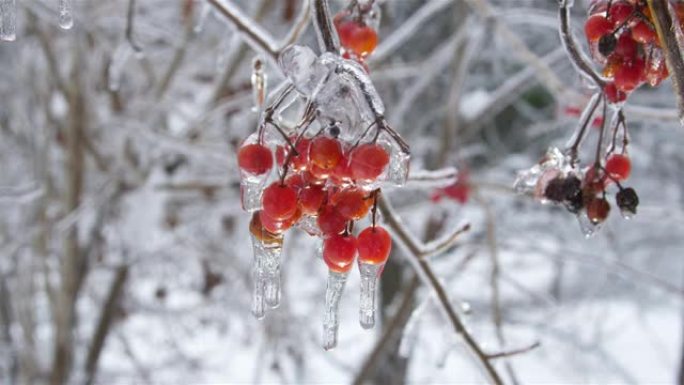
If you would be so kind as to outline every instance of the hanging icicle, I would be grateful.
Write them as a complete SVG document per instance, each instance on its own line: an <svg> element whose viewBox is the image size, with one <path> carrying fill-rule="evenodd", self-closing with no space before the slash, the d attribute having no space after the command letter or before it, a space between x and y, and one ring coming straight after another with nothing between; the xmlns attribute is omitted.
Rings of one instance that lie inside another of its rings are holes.
<svg viewBox="0 0 684 385"><path fill-rule="evenodd" d="M0 0L0 40L5 41L14 41L16 38L16 7L15 0Z"/></svg>
<svg viewBox="0 0 684 385"><path fill-rule="evenodd" d="M59 0L59 26L63 29L67 30L73 28L73 22L72 5L71 0Z"/></svg>

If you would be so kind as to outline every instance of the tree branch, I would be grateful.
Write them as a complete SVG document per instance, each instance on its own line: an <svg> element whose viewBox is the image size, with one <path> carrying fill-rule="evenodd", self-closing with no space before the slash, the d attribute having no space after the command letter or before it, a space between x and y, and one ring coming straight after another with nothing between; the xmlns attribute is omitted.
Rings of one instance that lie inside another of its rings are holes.
<svg viewBox="0 0 684 385"><path fill-rule="evenodd" d="M504 384L500 376L478 344L465 327L463 322L451 304L446 291L433 271L429 262L421 257L421 250L423 246L410 235L394 212L390 204L380 193L378 199L378 206L388 227L396 240L405 250L405 255L416 271L422 282L431 288L437 299L440 306L453 328L455 333L461 337L468 350L487 378L489 383L499 385Z"/></svg>
<svg viewBox="0 0 684 385"><path fill-rule="evenodd" d="M680 124L684 125L684 60L680 46L677 38L676 31L672 16L669 11L668 1L664 0L647 0L659 38L663 50L666 58L668 69L672 79L674 91L678 102Z"/></svg>

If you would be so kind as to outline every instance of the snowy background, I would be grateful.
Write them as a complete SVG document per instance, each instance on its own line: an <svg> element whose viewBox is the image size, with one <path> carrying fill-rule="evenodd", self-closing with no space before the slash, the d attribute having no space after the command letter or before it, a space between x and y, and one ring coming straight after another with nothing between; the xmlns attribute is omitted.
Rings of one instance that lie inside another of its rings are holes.
<svg viewBox="0 0 684 385"><path fill-rule="evenodd" d="M380 290L381 318L372 332L358 325L358 273L354 269L342 302L339 348L327 353L320 347L327 266L314 257L317 241L299 230L287 234L284 257L282 305L259 322L250 315L252 258L248 227L249 215L241 212L235 148L256 126L250 78L254 51L227 19L202 1L142 0L130 1L73 0L74 26L69 31L59 28L57 1L23 0L17 3L17 40L0 44L0 383L12 384L362 383L481 383L485 380L425 286L419 283L401 248L395 247L383 276ZM591 94L566 56L558 37L557 2L548 0L388 0L381 3L380 45L368 62L371 77L384 100L388 120L412 146L412 170L431 170L452 166L469 172L471 189L467 203L431 200L434 190L419 184L385 192L408 229L423 241L439 238L468 222L472 228L451 248L429 260L471 333L488 355L540 345L521 354L491 360L507 383L677 383L682 357L682 309L684 260L684 136L677 120L671 83L632 94L625 111L631 136L630 153L634 167L629 184L640 193L639 215L626 221L615 210L597 236L586 240L573 214L512 193L516 172L534 164L549 146L564 146L576 128L578 116L568 112L585 106ZM305 0L242 0L232 2L279 43L298 22ZM576 0L572 20L579 42L587 2ZM283 79L277 68L266 59L269 89L276 89ZM314 30L308 25L297 38L299 43L316 47ZM347 2L331 0L334 13Z"/></svg>

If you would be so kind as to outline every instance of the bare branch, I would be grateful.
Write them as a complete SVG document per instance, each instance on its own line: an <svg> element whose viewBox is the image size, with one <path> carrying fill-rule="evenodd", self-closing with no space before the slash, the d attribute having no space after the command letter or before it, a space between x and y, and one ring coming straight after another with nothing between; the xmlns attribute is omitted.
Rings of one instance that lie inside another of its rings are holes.
<svg viewBox="0 0 684 385"><path fill-rule="evenodd" d="M338 53L340 48L339 38L331 20L328 2L328 0L313 0L313 7L312 9L314 26L317 34L320 49L324 52L331 52Z"/></svg>
<svg viewBox="0 0 684 385"><path fill-rule="evenodd" d="M412 265L421 280L425 285L429 286L437 298L439 304L453 328L455 333L461 337L476 363L480 366L489 383L499 385L504 384L498 373L476 341L469 333L460 317L453 307L444 288L433 271L428 261L420 257L422 246L404 227L389 203L381 193L378 197L378 204L388 227L396 240L405 250L405 256Z"/></svg>
<svg viewBox="0 0 684 385"><path fill-rule="evenodd" d="M662 0L647 0L653 19L666 59L668 67L673 83L674 90L678 103L680 124L684 125L684 60L676 32L676 28L672 16L669 11L669 5L668 1Z"/></svg>
<svg viewBox="0 0 684 385"><path fill-rule="evenodd" d="M526 347L515 349L487 355L488 359L495 359L509 357L526 353L537 348L541 346L541 342L537 341L532 344Z"/></svg>

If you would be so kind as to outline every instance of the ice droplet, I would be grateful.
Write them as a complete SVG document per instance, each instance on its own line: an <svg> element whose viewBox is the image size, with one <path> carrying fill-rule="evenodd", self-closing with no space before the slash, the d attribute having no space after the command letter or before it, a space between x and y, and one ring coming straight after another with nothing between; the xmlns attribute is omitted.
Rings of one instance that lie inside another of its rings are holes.
<svg viewBox="0 0 684 385"><path fill-rule="evenodd" d="M211 11L212 7L209 3L210 2L204 2L202 6L198 20L193 29L194 34L198 34L202 32L206 23L206 21Z"/></svg>
<svg viewBox="0 0 684 385"><path fill-rule="evenodd" d="M63 29L67 30L73 28L73 22L72 7L71 0L59 0L59 26Z"/></svg>
<svg viewBox="0 0 684 385"><path fill-rule="evenodd" d="M582 210L576 215L582 232L587 239L591 238L596 235L602 224L597 224L591 221L587 216L586 211Z"/></svg>
<svg viewBox="0 0 684 385"><path fill-rule="evenodd" d="M332 350L337 344L339 321L339 304L347 279L348 273L341 273L330 271L328 277L325 298L325 303L323 329L323 346L325 350Z"/></svg>
<svg viewBox="0 0 684 385"><path fill-rule="evenodd" d="M258 319L264 318L266 305L273 307L278 307L280 299L280 268L282 249L282 236L268 242L262 240L251 234L254 258L253 267L254 291L253 296L252 313Z"/></svg>
<svg viewBox="0 0 684 385"><path fill-rule="evenodd" d="M0 0L0 40L5 41L14 41L16 38L16 7L15 0Z"/></svg>
<svg viewBox="0 0 684 385"><path fill-rule="evenodd" d="M361 279L361 285L359 309L359 318L361 326L365 329L370 329L374 327L375 323L376 299L376 291L377 281L385 264L375 264L359 262L359 267Z"/></svg>

